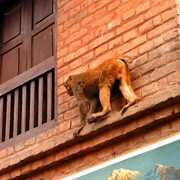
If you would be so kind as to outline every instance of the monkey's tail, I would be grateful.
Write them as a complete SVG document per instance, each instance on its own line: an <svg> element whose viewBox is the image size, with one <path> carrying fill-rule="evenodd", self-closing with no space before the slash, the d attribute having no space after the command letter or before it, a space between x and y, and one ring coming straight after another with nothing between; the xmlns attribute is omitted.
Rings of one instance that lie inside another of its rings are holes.
<svg viewBox="0 0 180 180"><path fill-rule="evenodd" d="M127 71L129 71L129 66L125 59L118 59L117 61L120 63L124 63L126 66Z"/></svg>
<svg viewBox="0 0 180 180"><path fill-rule="evenodd" d="M125 65L125 71L126 77L130 78L130 76L128 76L130 69L128 64L125 59L120 59L116 60L120 63L126 64ZM130 82L130 79L129 80Z"/></svg>

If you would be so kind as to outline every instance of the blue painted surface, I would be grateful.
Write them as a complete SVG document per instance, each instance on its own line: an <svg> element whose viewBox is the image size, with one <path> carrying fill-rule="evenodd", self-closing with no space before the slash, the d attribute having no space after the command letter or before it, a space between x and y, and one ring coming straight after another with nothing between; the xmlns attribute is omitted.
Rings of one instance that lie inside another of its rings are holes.
<svg viewBox="0 0 180 180"><path fill-rule="evenodd" d="M173 167L180 170L180 140L179 140L169 144L150 151L131 158L120 162L109 166L86 175L75 179L78 180L107 180L108 178L111 174L113 170L119 169L121 168L130 170L134 171L138 171L143 175L147 174L156 164L160 164L164 166Z"/></svg>

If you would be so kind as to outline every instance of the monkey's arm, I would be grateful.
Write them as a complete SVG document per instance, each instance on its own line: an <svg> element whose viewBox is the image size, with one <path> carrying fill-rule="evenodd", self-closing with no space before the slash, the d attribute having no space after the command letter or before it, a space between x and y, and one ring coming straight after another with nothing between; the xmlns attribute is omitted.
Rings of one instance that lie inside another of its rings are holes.
<svg viewBox="0 0 180 180"><path fill-rule="evenodd" d="M85 96L83 88L80 86L78 86L74 92L74 94L78 102L79 111L80 113L80 119L81 123L80 128L76 131L74 132L74 136L75 138L79 136L79 134L85 125L86 123L87 115L89 111L90 107L90 103L86 96Z"/></svg>

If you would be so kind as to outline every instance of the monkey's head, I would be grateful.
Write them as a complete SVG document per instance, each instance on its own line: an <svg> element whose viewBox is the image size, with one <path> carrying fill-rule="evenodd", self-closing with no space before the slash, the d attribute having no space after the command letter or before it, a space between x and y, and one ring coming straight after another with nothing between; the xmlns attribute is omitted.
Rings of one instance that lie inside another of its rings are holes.
<svg viewBox="0 0 180 180"><path fill-rule="evenodd" d="M71 76L69 76L69 77L64 84L65 88L67 89L67 93L71 96L75 95L74 94L71 86L72 84L73 77Z"/></svg>

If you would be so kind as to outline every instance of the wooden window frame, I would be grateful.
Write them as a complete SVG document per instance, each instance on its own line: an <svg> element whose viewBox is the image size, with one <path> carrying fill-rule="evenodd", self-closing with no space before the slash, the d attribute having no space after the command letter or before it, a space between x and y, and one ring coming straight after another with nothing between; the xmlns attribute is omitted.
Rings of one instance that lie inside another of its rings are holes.
<svg viewBox="0 0 180 180"><path fill-rule="evenodd" d="M21 87L39 77L48 72L52 71L53 75L50 76L54 76L48 80L53 81L54 81L53 85L54 85L53 93L54 93L52 98L54 98L52 107L54 107L53 118L52 120L47 123L47 122L36 127L31 128L27 131L23 131L23 133L14 135L13 136L8 138L3 141L2 140L2 129L0 129L0 150L16 144L29 138L36 136L41 133L49 129L58 125L59 124L57 120L57 65L56 61L57 57L56 58L57 50L56 48L57 46L56 38L57 34L57 2L54 0L55 10L54 31L53 39L54 43L54 55L37 65L29 69L23 73L13 78L2 84L0 84L0 124L3 124L3 117L2 117L4 112L1 112L2 110L1 106L3 106L2 99L3 96L7 96L7 100L8 100L8 96L7 94L12 92L16 90L17 88ZM11 0L0 0L0 5L6 1L7 2L11 2ZM38 30L35 30L30 33L35 34L36 34ZM0 51L3 52L3 48L1 47ZM44 24L47 25L48 21Z"/></svg>

